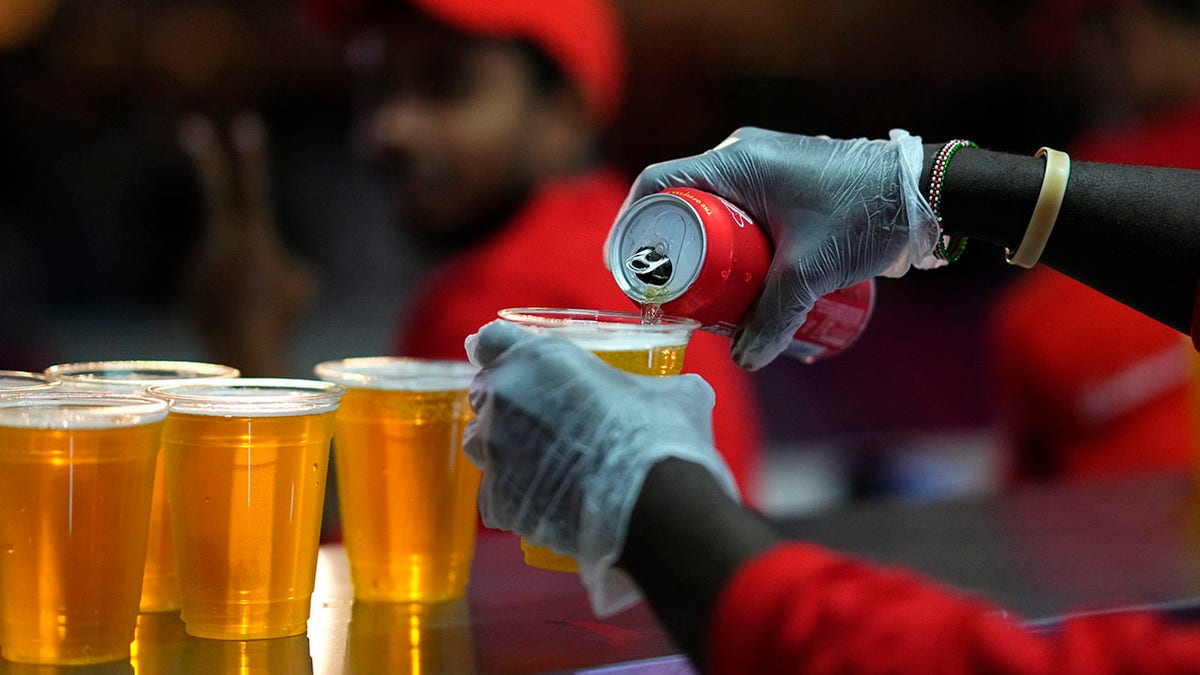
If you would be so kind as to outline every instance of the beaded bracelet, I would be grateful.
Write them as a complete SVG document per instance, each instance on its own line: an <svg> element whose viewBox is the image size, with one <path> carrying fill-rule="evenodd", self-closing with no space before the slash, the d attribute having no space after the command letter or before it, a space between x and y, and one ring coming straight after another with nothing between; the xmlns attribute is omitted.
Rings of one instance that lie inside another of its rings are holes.
<svg viewBox="0 0 1200 675"><path fill-rule="evenodd" d="M949 162L956 152L964 147L978 148L975 143L964 139L955 139L944 144L935 157L931 172L928 202L937 220L939 231L938 241L934 253L936 257L951 262L955 262L963 255L967 242L967 237L952 236L943 234L943 219L940 212L943 184Z"/></svg>

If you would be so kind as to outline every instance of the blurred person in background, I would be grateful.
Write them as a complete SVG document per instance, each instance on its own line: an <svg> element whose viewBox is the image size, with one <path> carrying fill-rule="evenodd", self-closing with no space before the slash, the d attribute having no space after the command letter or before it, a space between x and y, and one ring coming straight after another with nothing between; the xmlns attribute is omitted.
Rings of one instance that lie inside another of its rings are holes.
<svg viewBox="0 0 1200 675"><path fill-rule="evenodd" d="M1020 278L1000 296L989 319L1000 420L1008 454L1006 471L1012 482L1072 479L1189 468L1193 464L1198 440L1192 419L1192 395L1188 385L1190 357L1178 333L1054 270L1042 268ZM1068 80L1079 84L1091 125L1073 142L1072 156L1080 160L1200 169L1200 4L1189 0L1042 0L1034 34L1053 66L1066 70Z"/></svg>
<svg viewBox="0 0 1200 675"><path fill-rule="evenodd" d="M384 219L368 213L350 165L345 128L351 106L340 75L341 52L329 41L315 41L289 0L15 0L0 7L0 225L4 238L0 284L12 319L0 323L0 333L32 345L4 362L7 367L44 368L48 363L109 358L214 359L222 354L205 352L194 323L187 321L182 300L189 264L204 235L203 201L194 170L178 144L180 118L195 114L223 137L229 119L262 116L272 129L272 185L279 195L275 226L281 237L329 287L348 277L359 295L383 262L397 259ZM322 246L314 224L338 231L341 248ZM232 311L231 294L210 305L218 311ZM352 275L332 252L355 258ZM313 183L322 187L320 200L313 197Z"/></svg>
<svg viewBox="0 0 1200 675"><path fill-rule="evenodd" d="M395 353L412 357L463 359L462 341L507 306L540 306L634 310L601 261L606 234L625 197L628 180L604 162L605 139L623 101L624 55L617 10L605 0L573 0L555 3L498 3L487 0L309 0L307 14L346 40L348 58L363 92L363 123L366 147L376 159L396 211L395 218L414 243L437 258L437 268L422 283L401 327ZM714 427L726 458L745 493L752 496L760 452L759 425L750 379L729 360L729 340L699 332L689 344L684 370L701 374L718 391ZM228 276L230 267L256 266L255 303L284 318L304 305L303 283L277 239L259 227L261 246L215 246L206 263L209 278ZM226 315L220 334L240 337L248 354L282 353L287 331L259 331L251 313ZM246 180L256 182L255 148L262 131L251 122L233 133L235 152L242 152ZM210 129L185 130L185 144L211 137ZM224 361L245 368L249 362L227 348ZM276 266L254 257L265 249ZM252 188L242 191L251 197L263 191ZM212 301L239 302L218 296Z"/></svg>
<svg viewBox="0 0 1200 675"><path fill-rule="evenodd" d="M191 209L202 218L183 273L183 289L194 328L199 332L207 361L235 363L248 375L311 376L311 357L299 369L294 363L315 348L322 359L358 349L381 350L386 343L384 326L393 323L397 299L397 281L415 278L420 265L399 242L387 219L383 197L346 141L353 107L338 45L312 32L291 0L260 0L255 3L195 0L171 3L157 12L146 42L154 80L169 99L175 138L189 162L202 207Z"/></svg>

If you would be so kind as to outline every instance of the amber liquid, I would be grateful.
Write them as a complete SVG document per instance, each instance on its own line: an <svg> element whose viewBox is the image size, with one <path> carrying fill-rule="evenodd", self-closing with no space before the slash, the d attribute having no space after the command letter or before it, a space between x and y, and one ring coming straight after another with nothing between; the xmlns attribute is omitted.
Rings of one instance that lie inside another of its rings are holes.
<svg viewBox="0 0 1200 675"><path fill-rule="evenodd" d="M145 552L155 458L158 450L161 422L128 427L72 430L0 427L0 557L0 652L9 661L46 664L89 664L127 659L134 636Z"/></svg>
<svg viewBox="0 0 1200 675"><path fill-rule="evenodd" d="M65 386L86 390L127 390L139 393L149 386L166 383L171 380L204 379L219 377L237 377L237 369L214 364L182 362L138 361L112 361L91 363L63 364L54 367L64 379ZM150 518L150 526L140 605L140 612L176 611L179 607L179 590L166 493L164 452L160 452L156 464Z"/></svg>
<svg viewBox="0 0 1200 675"><path fill-rule="evenodd" d="M682 370L686 345L678 345L636 350L606 351L592 349L593 353L611 366L624 371L642 375L667 376L678 375ZM546 547L532 545L522 539L521 546L526 564L537 568L567 572L578 572L577 562L568 556L561 555Z"/></svg>
<svg viewBox="0 0 1200 675"><path fill-rule="evenodd" d="M182 618L190 635L218 639L260 639L304 634L314 580L334 412L302 416L250 417L170 413L165 423L163 435L170 514L178 565Z"/></svg>
<svg viewBox="0 0 1200 675"><path fill-rule="evenodd" d="M175 567L175 555L167 507L165 469L165 452L160 452L156 461L146 559L143 577L140 610L144 612L172 611L178 609L179 588Z"/></svg>
<svg viewBox="0 0 1200 675"><path fill-rule="evenodd" d="M663 376L678 375L682 369L686 345L680 345L638 350L616 351L605 351L593 350L594 354L607 363L620 370L641 375Z"/></svg>
<svg viewBox="0 0 1200 675"><path fill-rule="evenodd" d="M466 391L404 391L349 388L336 414L335 448L343 533L356 600L370 601L437 601L463 597L474 547L477 520L476 499L481 472L466 458L461 448L464 429L472 414Z"/></svg>

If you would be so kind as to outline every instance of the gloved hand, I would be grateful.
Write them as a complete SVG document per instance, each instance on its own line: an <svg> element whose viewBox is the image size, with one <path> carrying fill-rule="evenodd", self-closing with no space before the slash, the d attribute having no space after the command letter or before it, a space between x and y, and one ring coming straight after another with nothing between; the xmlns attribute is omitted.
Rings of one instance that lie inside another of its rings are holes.
<svg viewBox="0 0 1200 675"><path fill-rule="evenodd" d="M750 213L772 238L776 251L761 295L748 312L733 341L733 358L742 368L758 369L783 352L818 297L880 275L902 276L910 266L933 267L941 262L932 256L939 232L936 219L918 187L924 153L920 138L895 129L888 141L846 140L794 135L747 127L736 131L716 148L699 155L649 166L637 178L622 210L638 198L672 186L694 187L720 195Z"/></svg>
<svg viewBox="0 0 1200 675"><path fill-rule="evenodd" d="M522 534L530 542L576 558L595 613L603 618L633 604L641 597L627 575L613 568L623 551L629 520L647 473L656 462L674 456L706 466L733 497L738 498L733 476L713 446L711 411L715 400L713 390L697 375L661 377L633 375L610 367L595 356L562 339L539 335L507 322L494 321L466 340L468 357L481 368L470 388L470 402L477 414L465 431L464 451L484 473L478 500L484 524Z"/></svg>

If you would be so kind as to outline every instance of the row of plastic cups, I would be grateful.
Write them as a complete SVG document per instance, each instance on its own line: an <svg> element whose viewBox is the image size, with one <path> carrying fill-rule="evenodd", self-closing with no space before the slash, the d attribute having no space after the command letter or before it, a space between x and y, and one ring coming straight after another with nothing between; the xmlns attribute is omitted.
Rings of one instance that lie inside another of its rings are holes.
<svg viewBox="0 0 1200 675"><path fill-rule="evenodd" d="M225 367L175 362L111 362L57 366L46 373L51 382L24 381L34 389L0 395L0 543L7 554L0 562L0 649L7 660L37 663L94 663L127 658L136 620L143 572L162 593L158 600L170 604L174 590L188 634L220 639L258 639L304 633L313 586L331 436L346 386L326 381L224 378L184 381ZM437 600L462 596L472 550L478 473L461 455L461 435L470 411L465 392L474 368L467 363L374 358L337 360L317 366L323 378L344 381L352 388L345 414L339 416L339 460L345 459L343 508L356 592L361 599ZM160 545L147 556L156 457L163 462L159 480L171 508L157 530ZM399 509L379 502L381 494L400 495L410 503ZM380 445L404 445L401 461L389 460ZM408 513L409 523L392 522Z"/></svg>
<svg viewBox="0 0 1200 675"><path fill-rule="evenodd" d="M109 362L54 366L34 386L55 389L0 395L0 550L9 553L0 560L0 649L8 660L42 663L93 663L127 658L137 612L139 580L144 570L143 612L180 606L187 633L195 636L239 640L288 636L304 633L313 585L330 440L335 434L343 530L356 600L418 602L452 600L464 596L473 553L479 473L461 453L462 434L471 416L466 390L476 368L464 362L377 357L324 362L315 368L319 380L230 379L230 367L184 362ZM661 326L642 326L639 315L585 310L518 309L501 312L501 318L571 339L619 368L652 375L677 374L695 321L667 319ZM550 565L561 564L547 551L528 546L527 562L544 553Z"/></svg>

